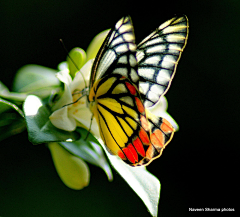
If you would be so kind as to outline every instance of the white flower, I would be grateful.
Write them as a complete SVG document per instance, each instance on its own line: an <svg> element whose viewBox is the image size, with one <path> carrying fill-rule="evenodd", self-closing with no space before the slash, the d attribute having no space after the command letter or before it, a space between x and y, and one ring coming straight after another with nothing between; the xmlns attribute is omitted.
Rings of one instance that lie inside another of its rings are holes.
<svg viewBox="0 0 240 217"><path fill-rule="evenodd" d="M105 30L97 35L92 41L89 46L86 53L80 48L76 48L70 51L69 55L72 59L67 58L68 64L60 64L59 68L62 70L57 74L58 79L64 83L64 92L59 101L52 108L54 112L50 115L50 120L54 126L63 130L70 131L74 131L77 126L81 126L87 128L85 129L90 129L92 114L89 109L86 105L86 96L80 99L81 95L80 91L87 87L88 87L93 59L96 55L106 36L109 30ZM91 130L95 136L100 137L98 126L95 119L93 119ZM79 67L80 71L78 71L77 67ZM71 76L74 77L73 81ZM71 104L76 101L77 103ZM74 75L75 72L77 72L75 76Z"/></svg>
<svg viewBox="0 0 240 217"><path fill-rule="evenodd" d="M92 114L87 106L86 99L87 95L82 97L81 91L89 85L89 81L91 69L93 63L93 59L96 55L108 31L108 30L101 33L94 38L89 47L86 55L82 49L76 48L70 51L69 55L72 59L67 58L67 61L59 65L60 72L57 73L57 78L64 83L64 90L61 97L52 108L53 112L49 118L52 124L58 128L67 131L74 131L78 125L87 129L90 129L90 125L92 117ZM65 185L73 189L78 190L88 185L90 173L87 165L84 161L68 152L58 143L49 143L48 145L51 152L56 169L61 179ZM92 119L91 132L96 136L100 138L98 126L95 119ZM111 172L108 171L109 178L111 181ZM79 67L80 71L77 71Z"/></svg>
<svg viewBox="0 0 240 217"><path fill-rule="evenodd" d="M67 67L58 73L57 72L57 76L64 84L64 91L61 97L57 103L52 108L54 111L49 118L52 124L56 127L63 130L68 131L74 131L78 125L87 129L90 129L90 125L92 116L92 114L87 106L86 99L87 96L83 96L81 99L82 93L79 92L85 88L85 81L87 85L88 85L91 68L93 60L89 60L80 70L80 72L77 72L73 80L70 75L70 72ZM95 119L94 118L92 123L91 130L95 135L99 135L98 127Z"/></svg>

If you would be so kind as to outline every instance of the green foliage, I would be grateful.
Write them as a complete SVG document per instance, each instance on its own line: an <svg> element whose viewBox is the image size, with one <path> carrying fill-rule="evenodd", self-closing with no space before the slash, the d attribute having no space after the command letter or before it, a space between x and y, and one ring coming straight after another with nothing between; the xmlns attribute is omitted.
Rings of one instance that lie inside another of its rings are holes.
<svg viewBox="0 0 240 217"><path fill-rule="evenodd" d="M41 99L36 96L32 95L31 95L27 97L23 106L24 111L27 125L29 140L34 144L53 142L68 141L72 141L76 140L80 137L79 133L75 132L70 132L59 129L53 126L49 119L50 113L51 115L50 110L47 106L42 103Z"/></svg>
<svg viewBox="0 0 240 217"><path fill-rule="evenodd" d="M56 77L56 74L57 70L54 70L46 67L35 65L26 65L19 69L15 77L13 84L13 91L21 93L32 94L36 95L40 97L46 97L50 95L52 91L56 91L59 90L60 82Z"/></svg>
<svg viewBox="0 0 240 217"><path fill-rule="evenodd" d="M22 111L17 105L9 101L2 98L0 98L0 141L9 137L16 134L20 133L24 130L26 125L23 112ZM9 97L10 98L14 98L9 92L6 86L4 85L0 82L0 96L7 98L8 95Z"/></svg>
<svg viewBox="0 0 240 217"><path fill-rule="evenodd" d="M86 140L86 138L88 131L82 128L77 128L79 129L75 130L81 134L81 138L79 140L72 142L60 142L61 145L70 152L74 155L75 155L94 165L95 165L103 169L108 177L109 181L113 179L112 175L111 170L107 161L104 154L100 144L97 139L90 134L88 136Z"/></svg>
<svg viewBox="0 0 240 217"><path fill-rule="evenodd" d="M26 125L23 113L16 105L10 102L0 98L0 141L6 138L16 134L20 133L24 130ZM17 110L17 114L16 112Z"/></svg>

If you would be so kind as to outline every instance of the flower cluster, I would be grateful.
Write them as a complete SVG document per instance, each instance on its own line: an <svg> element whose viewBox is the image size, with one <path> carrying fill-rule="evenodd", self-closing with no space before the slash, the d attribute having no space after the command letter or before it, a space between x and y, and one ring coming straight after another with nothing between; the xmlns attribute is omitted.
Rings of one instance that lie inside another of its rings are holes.
<svg viewBox="0 0 240 217"><path fill-rule="evenodd" d="M29 65L25 66L18 71L15 78L13 88L13 92L10 92L5 85L0 82L0 118L7 123L7 128L1 127L1 132L6 132L0 139L19 133L25 129L25 122L28 132L30 141L34 144L45 143L51 152L55 167L63 183L70 188L77 190L84 188L89 184L90 178L90 173L87 163L91 163L103 169L110 181L113 179L110 164L127 182L143 201L153 216L156 215L160 191L160 181L144 168L133 168L127 165L117 157L111 155L105 150L104 145L100 137L98 126L94 118L91 125L92 114L87 106L86 97L83 93L84 88L88 86L93 60L109 30L106 30L95 37L86 52L79 48L74 48L69 54L66 61L59 64L58 70L55 70L40 66L34 65ZM149 110L154 114L166 118L178 130L178 125L167 112L167 100L163 96L160 101L153 107ZM3 118L6 113L10 113L13 109L21 115L15 120L10 122Z"/></svg>

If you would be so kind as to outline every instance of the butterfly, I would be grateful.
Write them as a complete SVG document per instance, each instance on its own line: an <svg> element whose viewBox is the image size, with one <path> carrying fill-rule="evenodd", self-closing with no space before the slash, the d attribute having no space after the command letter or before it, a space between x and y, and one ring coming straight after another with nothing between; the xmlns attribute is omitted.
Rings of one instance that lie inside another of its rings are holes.
<svg viewBox="0 0 240 217"><path fill-rule="evenodd" d="M174 76L179 59L184 48L188 37L188 20L186 16L177 16L167 21L161 25L138 45L135 44L135 37L132 22L130 16L125 16L117 22L115 26L110 30L97 54L93 64L90 77L88 97L88 105L97 121L101 137L104 142L107 149L111 154L119 156L123 161L132 166L138 166L147 165L153 160L161 156L163 150L171 140L175 131L171 124L165 119L151 114L148 110L149 107L154 106L167 91Z"/></svg>

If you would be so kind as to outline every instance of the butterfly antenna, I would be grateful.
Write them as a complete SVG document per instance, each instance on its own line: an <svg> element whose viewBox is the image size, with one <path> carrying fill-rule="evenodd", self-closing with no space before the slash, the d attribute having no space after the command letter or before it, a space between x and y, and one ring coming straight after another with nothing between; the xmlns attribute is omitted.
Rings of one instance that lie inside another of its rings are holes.
<svg viewBox="0 0 240 217"><path fill-rule="evenodd" d="M87 88L87 84L85 79L82 73L75 62L74 61L69 54L69 53L65 45L66 44L64 44L62 39L59 39L60 42L67 55L72 62L76 68L80 73L81 74L84 81L85 86L85 90Z"/></svg>
<svg viewBox="0 0 240 217"><path fill-rule="evenodd" d="M93 119L93 115L92 115L89 129L87 134L84 140L88 140L87 139L90 133L90 131L92 124Z"/></svg>
<svg viewBox="0 0 240 217"><path fill-rule="evenodd" d="M82 96L77 99L77 100L73 102L62 106L62 108L67 106L72 105L76 103L81 99L86 96L84 92L83 93L82 91L78 93L84 94Z"/></svg>

